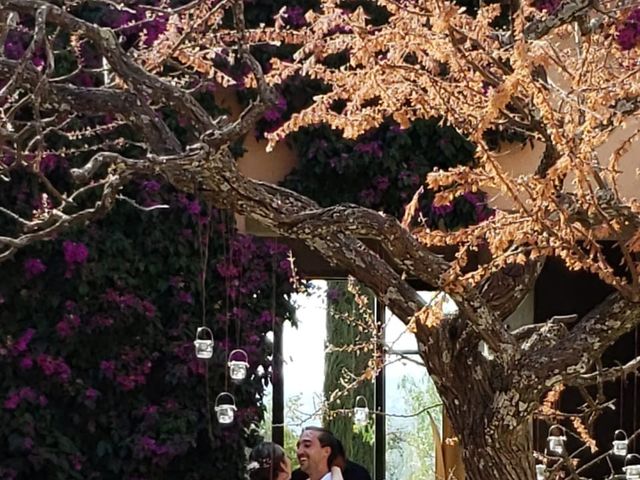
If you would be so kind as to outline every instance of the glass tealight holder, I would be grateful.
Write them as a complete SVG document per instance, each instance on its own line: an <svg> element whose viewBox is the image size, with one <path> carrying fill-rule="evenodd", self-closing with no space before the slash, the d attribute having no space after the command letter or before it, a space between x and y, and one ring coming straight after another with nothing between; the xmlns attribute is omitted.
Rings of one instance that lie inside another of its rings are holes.
<svg viewBox="0 0 640 480"><path fill-rule="evenodd" d="M618 456L626 456L628 452L628 439L625 430L616 430L612 444L612 454Z"/></svg>
<svg viewBox="0 0 640 480"><path fill-rule="evenodd" d="M358 396L355 401L354 410L354 424L362 426L367 424L369 420L369 410L366 398L363 396Z"/></svg>
<svg viewBox="0 0 640 480"><path fill-rule="evenodd" d="M237 383L242 382L246 378L247 374L247 370L249 366L247 353L244 350L238 349L231 351L228 361L229 375L231 380Z"/></svg>
<svg viewBox="0 0 640 480"><path fill-rule="evenodd" d="M552 453L558 455L562 455L565 450L565 444L566 438L564 434L564 428L559 425L555 425L550 428L548 438L547 440L548 444L548 450Z"/></svg>
<svg viewBox="0 0 640 480"><path fill-rule="evenodd" d="M213 346L214 344L212 331L207 327L197 327L196 337L194 341L195 353L198 358L204 359L208 359L212 357L213 353Z"/></svg>
<svg viewBox="0 0 640 480"><path fill-rule="evenodd" d="M623 468L623 470L626 475L626 480L640 480L640 456L632 453L633 454L628 454L625 458L625 465Z"/></svg>
<svg viewBox="0 0 640 480"><path fill-rule="evenodd" d="M216 415L218 422L222 425L228 425L233 423L235 415L236 409L234 396L227 392L221 392L216 398L215 405L214 410L215 408ZM221 403L221 399L226 397L228 399L225 403Z"/></svg>

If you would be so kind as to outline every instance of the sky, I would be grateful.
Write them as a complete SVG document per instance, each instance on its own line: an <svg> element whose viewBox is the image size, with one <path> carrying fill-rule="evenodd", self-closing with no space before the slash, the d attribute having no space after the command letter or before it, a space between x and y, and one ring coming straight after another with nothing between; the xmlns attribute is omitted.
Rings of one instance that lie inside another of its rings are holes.
<svg viewBox="0 0 640 480"><path fill-rule="evenodd" d="M285 404L295 397L300 397L300 411L311 414L316 411L318 406L318 397L322 394L324 377L324 359L326 336L326 281L315 281L316 291L310 296L298 294L293 299L297 307L296 315L299 328L295 328L286 323L283 333L284 380ZM304 425L321 423L318 418L306 421ZM299 426L293 425L294 429L299 430Z"/></svg>

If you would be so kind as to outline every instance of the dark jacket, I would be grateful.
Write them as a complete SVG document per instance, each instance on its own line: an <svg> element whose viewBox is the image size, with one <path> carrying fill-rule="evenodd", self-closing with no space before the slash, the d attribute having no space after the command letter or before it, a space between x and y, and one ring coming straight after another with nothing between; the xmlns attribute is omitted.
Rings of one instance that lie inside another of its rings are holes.
<svg viewBox="0 0 640 480"><path fill-rule="evenodd" d="M361 465L351 461L347 459L346 465L342 472L344 480L371 480L371 477L369 473L366 468ZM292 472L291 480L305 480L309 477L298 468Z"/></svg>

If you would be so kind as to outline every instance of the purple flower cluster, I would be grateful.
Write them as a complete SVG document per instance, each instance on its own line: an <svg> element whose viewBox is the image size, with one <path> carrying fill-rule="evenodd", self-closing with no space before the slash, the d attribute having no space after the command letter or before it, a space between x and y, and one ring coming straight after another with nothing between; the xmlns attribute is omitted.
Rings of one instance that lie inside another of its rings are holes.
<svg viewBox="0 0 640 480"><path fill-rule="evenodd" d="M71 369L62 358L58 358L44 354L39 354L36 358L36 362L44 374L49 377L56 377L61 383L68 383L71 377Z"/></svg>
<svg viewBox="0 0 640 480"><path fill-rule="evenodd" d="M10 353L14 356L19 355L27 351L29 345L36 332L33 328L27 328L23 333L10 347Z"/></svg>
<svg viewBox="0 0 640 480"><path fill-rule="evenodd" d="M144 300L132 293L125 293L119 294L115 289L108 289L102 298L109 303L117 305L121 311L134 311L143 315L148 318L153 318L156 314L156 307L148 300Z"/></svg>
<svg viewBox="0 0 640 480"><path fill-rule="evenodd" d="M7 36L6 40L4 44L4 54L8 59L13 60L17 60L21 59L24 54L26 49L25 46L27 42L24 34L20 34L15 31L11 31Z"/></svg>
<svg viewBox="0 0 640 480"><path fill-rule="evenodd" d="M82 264L86 262L88 258L88 249L84 243L78 242L74 242L69 240L63 241L63 249L64 257L66 262L69 266L74 265L78 265Z"/></svg>
<svg viewBox="0 0 640 480"><path fill-rule="evenodd" d="M47 174L53 171L59 166L63 168L67 167L67 163L61 159L58 155L50 153L44 154L40 162L39 168L43 173Z"/></svg>
<svg viewBox="0 0 640 480"><path fill-rule="evenodd" d="M167 22L167 18L165 15L156 13L144 8L144 6L138 6L135 12L122 10L112 11L110 15L105 16L107 25L117 29L124 34L130 37L141 38L144 45L149 46L153 45L160 36L166 30Z"/></svg>
<svg viewBox="0 0 640 480"><path fill-rule="evenodd" d="M150 359L138 359L137 358L135 363L128 363L124 360L117 366L115 361L111 360L102 360L100 363L100 369L105 377L114 381L116 385L126 392L133 390L139 385L143 385L147 383L147 376L151 371L152 364Z"/></svg>
<svg viewBox="0 0 640 480"><path fill-rule="evenodd" d="M550 14L554 13L559 7L561 3L561 0L535 0L534 4L536 8L540 11Z"/></svg>
<svg viewBox="0 0 640 480"><path fill-rule="evenodd" d="M618 30L616 39L621 49L626 51L634 48L640 44L640 7L631 12L622 25Z"/></svg>
<svg viewBox="0 0 640 480"><path fill-rule="evenodd" d="M141 186L143 190L149 193L157 193L160 191L161 185L158 181L154 180L146 180L148 181L143 181Z"/></svg>
<svg viewBox="0 0 640 480"><path fill-rule="evenodd" d="M92 405L94 405L96 400L100 396L100 392L99 391L95 389L90 387L85 390L84 395L85 404Z"/></svg>
<svg viewBox="0 0 640 480"><path fill-rule="evenodd" d="M287 101L283 95L279 95L276 103L266 110L261 121L256 129L256 138L260 139L267 133L275 131L284 123L287 111L288 105Z"/></svg>
<svg viewBox="0 0 640 480"><path fill-rule="evenodd" d="M432 204L431 206L431 210L433 214L440 217L445 216L453 212L454 208L454 204L452 203L448 203L446 204L438 205Z"/></svg>
<svg viewBox="0 0 640 480"><path fill-rule="evenodd" d="M362 143L358 143L354 148L355 151L363 154L370 155L374 156L374 157L378 158L382 157L383 153L383 146L381 140L375 140L371 141Z"/></svg>
<svg viewBox="0 0 640 480"><path fill-rule="evenodd" d="M0 479L3 480L16 480L18 476L18 472L15 470L11 468L7 468L0 466Z"/></svg>
<svg viewBox="0 0 640 480"><path fill-rule="evenodd" d="M189 375L201 376L205 374L206 370L204 362L200 361L195 357L194 352L193 344L190 340L189 342L183 342L174 347L173 352L180 361L179 363L185 368L178 369L176 373L185 378Z"/></svg>
<svg viewBox="0 0 640 480"><path fill-rule="evenodd" d="M100 370L106 378L112 379L114 375L115 369L115 362L111 360L102 360L100 363Z"/></svg>
<svg viewBox="0 0 640 480"><path fill-rule="evenodd" d="M147 375L151 372L152 364L151 359L147 357L145 353L136 348L125 348L120 356L120 361L116 363L114 360L103 360L100 364L100 369L105 377L112 380L124 391L130 391L134 389L138 386L146 384Z"/></svg>
<svg viewBox="0 0 640 480"><path fill-rule="evenodd" d="M468 192L463 193L462 198L474 206L474 210L475 218L478 223L485 221L493 216L494 212L488 205L485 194L481 192ZM430 208L433 215L437 217L443 217L450 214L454 211L455 205L453 202L447 204L436 206L433 203Z"/></svg>
<svg viewBox="0 0 640 480"><path fill-rule="evenodd" d="M175 457L184 453L189 447L189 443L185 441L181 441L161 443L151 436L146 435L138 438L135 450L135 456L138 458L151 458L152 464L160 466L166 466Z"/></svg>
<svg viewBox="0 0 640 480"><path fill-rule="evenodd" d="M161 196L161 183L156 180L150 179L152 180L144 180L140 182L140 187L138 193L138 202L146 207L150 207L158 205L162 203Z"/></svg>
<svg viewBox="0 0 640 480"><path fill-rule="evenodd" d="M68 313L63 316L63 319L56 324L56 331L58 335L61 339L66 339L72 336L78 329L81 323L80 319L76 314Z"/></svg>
<svg viewBox="0 0 640 480"><path fill-rule="evenodd" d="M6 410L14 410L18 408L23 401L25 401L34 405L38 405L42 407L46 406L48 402L47 398L42 394L38 394L35 390L30 387L23 387L17 390L11 390L3 405Z"/></svg>
<svg viewBox="0 0 640 480"><path fill-rule="evenodd" d="M466 200L474 206L476 219L478 223L482 222L490 218L494 215L495 211L489 207L485 194L481 192L466 192L462 195Z"/></svg>
<svg viewBox="0 0 640 480"><path fill-rule="evenodd" d="M191 200L189 197L183 194L178 194L176 197L178 205L183 208L185 212L195 219L199 218L202 209L200 202L196 199Z"/></svg>
<svg viewBox="0 0 640 480"><path fill-rule="evenodd" d="M275 104L264 113L264 117L268 122L273 123L280 121L284 112L286 111L287 107L287 102L284 96L280 95L277 100Z"/></svg>
<svg viewBox="0 0 640 480"><path fill-rule="evenodd" d="M89 253L86 245L80 242L74 242L66 239L63 243L63 251L64 257L67 267L65 274L66 279L72 277L77 268L87 261Z"/></svg>
<svg viewBox="0 0 640 480"><path fill-rule="evenodd" d="M303 27L307 24L305 17L305 12L303 8L299 6L291 6L285 8L282 15L283 20L284 24L295 29Z"/></svg>

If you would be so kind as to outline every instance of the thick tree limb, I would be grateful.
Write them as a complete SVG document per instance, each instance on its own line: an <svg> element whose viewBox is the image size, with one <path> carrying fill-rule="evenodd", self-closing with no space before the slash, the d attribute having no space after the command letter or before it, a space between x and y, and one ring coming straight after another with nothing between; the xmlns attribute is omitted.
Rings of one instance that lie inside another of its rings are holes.
<svg viewBox="0 0 640 480"><path fill-rule="evenodd" d="M536 20L527 24L524 31L526 40L537 40L545 36L554 29L560 26L570 23L586 13L589 8L593 6L593 0L566 0L561 3L558 9L541 20Z"/></svg>
<svg viewBox="0 0 640 480"><path fill-rule="evenodd" d="M480 335L497 354L509 357L514 353L515 341L486 305L483 298L473 289L465 287L461 290L450 290L442 282L441 276L448 268L448 263L419 244L407 230L395 219L362 207L350 205L321 209L309 201L301 203L298 197L285 189L271 186L265 189L262 183L247 178L239 173L233 161L225 155L214 155L218 177L208 176L200 180L205 193L219 191L221 181L227 182L222 191L224 198L212 198L214 203L233 208L236 212L253 217L274 231L292 238L300 238L334 262L358 271L357 278L372 276L366 270L370 262L381 264L382 271L377 273L399 279L396 273L376 255L362 250L361 243L355 240L355 236L374 236L382 240L382 245L408 267L407 271L444 290L455 300L464 316L478 331ZM383 286L374 289L385 303L387 298L397 294L388 291L391 285ZM350 253L342 254L335 250L340 244ZM172 162L168 162L164 171L175 168ZM419 309L402 319L407 322Z"/></svg>
<svg viewBox="0 0 640 480"><path fill-rule="evenodd" d="M575 381L579 384L594 360L600 357L606 348L621 336L640 324L640 303L634 303L622 297L619 292L612 294L585 316L565 335L552 344L539 349L533 348L523 355L519 362L523 371L529 371L530 388L532 398L539 397L544 390L557 383L572 385Z"/></svg>

